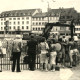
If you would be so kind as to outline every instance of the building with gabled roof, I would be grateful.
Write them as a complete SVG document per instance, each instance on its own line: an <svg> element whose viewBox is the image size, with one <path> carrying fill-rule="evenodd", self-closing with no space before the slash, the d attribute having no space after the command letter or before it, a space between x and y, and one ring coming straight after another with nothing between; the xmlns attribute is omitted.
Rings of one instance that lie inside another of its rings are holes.
<svg viewBox="0 0 80 80"><path fill-rule="evenodd" d="M0 33L3 34L5 32L6 28L5 22L6 23L7 21L8 25L7 23L7 29L8 33L12 34L17 33L18 34L19 33L23 34L21 33L31 32L32 24L32 16L33 16L37 13L41 13L42 12L41 9L26 9L24 10L15 10L2 12L0 15Z"/></svg>
<svg viewBox="0 0 80 80"><path fill-rule="evenodd" d="M22 10L18 10L6 11L2 12L0 16L1 18L4 17L16 17L27 16L31 16L35 15L35 11L37 10L38 12L42 12L41 9L26 9Z"/></svg>
<svg viewBox="0 0 80 80"><path fill-rule="evenodd" d="M50 9L49 12L45 12L43 13L41 9L31 9L17 10L5 11L0 14L0 34L1 34L5 33L6 27L5 23L8 22L7 26L7 30L9 34L15 34L13 33L19 34L17 33L21 34L19 33L23 34L24 33L30 32L38 34L41 34L44 28L45 28L45 24L48 23L48 19L49 21L49 23L54 23L58 22L62 23L66 23L70 24L71 20L74 19L74 24L76 24L74 25L79 24L80 20L80 14L78 13L77 12L74 8L60 8L58 9ZM58 34L56 33L61 32L61 34L64 34L65 31L68 32L70 32L70 30L68 28L66 29L64 25L64 27L57 27L53 26L55 27L50 31L53 33ZM69 31L67 31L65 30L69 30Z"/></svg>

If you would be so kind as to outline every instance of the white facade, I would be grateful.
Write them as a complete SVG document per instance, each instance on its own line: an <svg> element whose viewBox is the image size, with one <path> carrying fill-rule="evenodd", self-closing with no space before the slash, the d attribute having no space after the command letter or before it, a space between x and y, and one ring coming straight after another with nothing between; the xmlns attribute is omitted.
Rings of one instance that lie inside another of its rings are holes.
<svg viewBox="0 0 80 80"><path fill-rule="evenodd" d="M48 23L48 17L44 16L45 17L33 17L32 20L32 33L37 33L38 34L42 33L43 29L45 28L45 24ZM49 23L55 23L59 21L59 17L49 17Z"/></svg>
<svg viewBox="0 0 80 80"><path fill-rule="evenodd" d="M4 31L5 23L6 21L10 22L8 23L9 31L14 31L18 29L20 29L22 31L30 31L31 29L31 16L26 16L28 17L24 16L26 17L12 17L0 18L0 24L1 28L0 26L0 31Z"/></svg>
<svg viewBox="0 0 80 80"><path fill-rule="evenodd" d="M80 25L76 25L75 28L75 32L79 37L80 35Z"/></svg>
<svg viewBox="0 0 80 80"><path fill-rule="evenodd" d="M10 11L6 13L7 12L2 13L3 17L0 17L0 32L3 32L4 33L6 25L5 24L6 21L8 21L7 28L8 26L8 32L12 33L13 32L17 31L26 32L30 32L32 29L32 16L36 14L37 13L39 13L39 10L35 9L33 13L32 11L27 12L29 11L25 11L22 13L21 14L20 16L18 15L17 17L17 13L18 14L20 14L20 11L14 11L10 12ZM9 16L4 16L4 14L12 14ZM15 15L13 15L14 13ZM25 15L26 14L28 15ZM14 16L11 16L12 15Z"/></svg>

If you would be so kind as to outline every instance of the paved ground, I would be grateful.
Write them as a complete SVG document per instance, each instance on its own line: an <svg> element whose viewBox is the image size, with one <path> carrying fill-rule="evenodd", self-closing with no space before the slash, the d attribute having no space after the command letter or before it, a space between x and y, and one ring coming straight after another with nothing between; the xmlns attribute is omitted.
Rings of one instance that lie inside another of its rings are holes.
<svg viewBox="0 0 80 80"><path fill-rule="evenodd" d="M43 71L43 72L39 70L32 71L26 70L21 71L23 72L18 73L18 72L4 71L0 73L0 80L80 80L80 66L76 67L75 67L71 69L69 68L62 68L60 69L62 70L53 72L49 71L47 72Z"/></svg>

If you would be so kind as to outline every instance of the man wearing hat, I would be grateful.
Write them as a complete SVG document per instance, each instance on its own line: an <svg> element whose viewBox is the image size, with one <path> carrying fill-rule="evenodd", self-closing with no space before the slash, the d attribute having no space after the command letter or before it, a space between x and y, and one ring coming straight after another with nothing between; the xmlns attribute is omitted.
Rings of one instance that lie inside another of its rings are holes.
<svg viewBox="0 0 80 80"><path fill-rule="evenodd" d="M30 37L30 39L27 43L27 53L29 61L29 69L32 71L36 70L35 69L35 65L36 55L37 43L37 42L34 38L34 34L31 34Z"/></svg>

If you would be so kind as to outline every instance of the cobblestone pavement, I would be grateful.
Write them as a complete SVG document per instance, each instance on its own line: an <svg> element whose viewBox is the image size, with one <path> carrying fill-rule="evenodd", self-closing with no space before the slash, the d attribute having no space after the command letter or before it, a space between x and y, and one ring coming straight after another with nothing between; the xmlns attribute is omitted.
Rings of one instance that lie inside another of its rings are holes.
<svg viewBox="0 0 80 80"><path fill-rule="evenodd" d="M80 80L80 65L76 66L78 67L74 67L70 69L71 68L61 68L60 71L51 72L51 71L46 72L44 71L36 70L34 71L24 70L20 72L16 72L6 71L2 71L0 74L0 80Z"/></svg>

